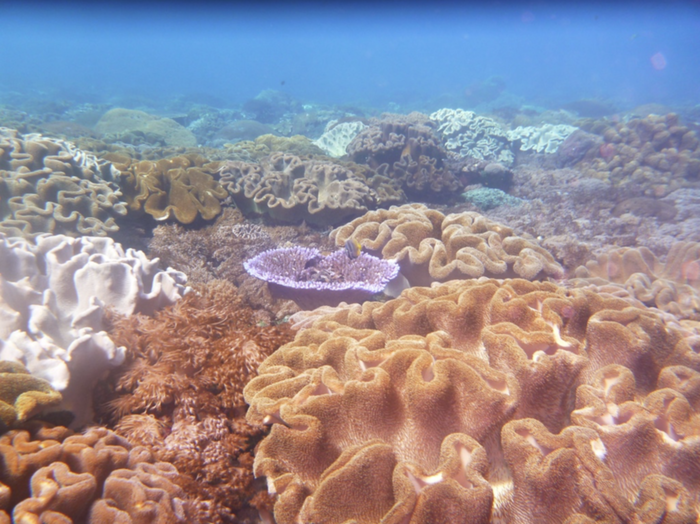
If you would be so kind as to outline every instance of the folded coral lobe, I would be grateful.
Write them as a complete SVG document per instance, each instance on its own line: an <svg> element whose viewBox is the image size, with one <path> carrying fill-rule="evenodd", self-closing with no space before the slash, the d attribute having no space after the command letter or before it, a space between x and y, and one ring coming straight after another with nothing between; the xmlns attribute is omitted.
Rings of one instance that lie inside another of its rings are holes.
<svg viewBox="0 0 700 524"><path fill-rule="evenodd" d="M458 523L695 522L700 481L700 444L700 419L690 382L699 370L687 367L682 341L689 335L656 310L588 290L564 288L550 282L481 279L445 282L428 288L410 288L389 302L366 302L360 307L338 309L318 318L260 365L259 374L244 389L249 422L271 424L271 432L256 449L254 474L266 477L269 492L275 495L275 522L454 524ZM663 508L668 508L669 519L659 519Z"/></svg>
<svg viewBox="0 0 700 524"><path fill-rule="evenodd" d="M311 309L325 305L336 306L341 302L360 302L383 290L389 281L397 276L399 269L395 262L382 260L364 253L354 258L349 256L346 250L339 250L329 255L322 255L318 249L298 247L268 250L245 262L244 267L249 274L267 282L274 296L294 300L301 308Z"/></svg>

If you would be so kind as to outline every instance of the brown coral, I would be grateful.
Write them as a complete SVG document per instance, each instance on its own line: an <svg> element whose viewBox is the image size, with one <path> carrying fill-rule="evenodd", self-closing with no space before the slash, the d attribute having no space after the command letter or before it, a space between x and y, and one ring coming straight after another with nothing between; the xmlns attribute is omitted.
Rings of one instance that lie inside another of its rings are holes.
<svg viewBox="0 0 700 524"><path fill-rule="evenodd" d="M371 182L360 174L338 163L327 160L309 159L286 153L275 153L257 163L229 162L221 169L221 182L228 190L236 204L245 213L266 214L279 221L297 223L303 220L310 223L326 225L341 223L349 217L357 216L382 204L381 194L370 187Z"/></svg>
<svg viewBox="0 0 700 524"><path fill-rule="evenodd" d="M221 212L221 203L229 195L214 177L219 167L219 163L212 163L203 157L194 154L182 155L156 161L144 160L137 162L127 155L115 153L108 153L102 156L111 161L120 173L119 180L124 192L131 212L143 211L157 220L173 218L184 224L189 224L199 217L205 220L211 220Z"/></svg>
<svg viewBox="0 0 700 524"><path fill-rule="evenodd" d="M127 214L126 206L120 199L121 193L117 185L110 180L111 168L110 164L76 148L71 143L34 134L23 136L13 130L0 128L0 230L10 236L33 237L41 233L66 234L71 236L84 235L104 236L118 230L115 218Z"/></svg>
<svg viewBox="0 0 700 524"><path fill-rule="evenodd" d="M408 289L399 298L383 304L368 302L360 308L343 308L317 320L260 365L259 374L244 389L250 422L272 424L271 432L256 449L255 474L267 476L268 490L277 495L274 514L278 523L313 522L455 523L460 522L655 522L666 506L668 523L696 520L700 491L700 415L684 396L689 387L670 389L700 370L700 361L688 362L684 352L687 333L655 310L631 307L629 302L580 289L568 290L551 283L481 279Z"/></svg>
<svg viewBox="0 0 700 524"><path fill-rule="evenodd" d="M672 246L664 264L647 247L633 248L616 248L600 254L597 258L576 269L574 283L579 286L590 284L598 285L615 284L625 289L630 295L648 306L655 306L680 318L700 320L700 243L688 242L678 242Z"/></svg>
<svg viewBox="0 0 700 524"><path fill-rule="evenodd" d="M159 312L152 318L138 315L119 319L110 333L116 343L126 345L130 361L127 366L114 374L114 392L102 392L114 398L102 404L101 415L134 444L150 447L158 459L174 464L182 474L179 484L206 502L205 522L231 522L239 512L245 513L254 494L251 449L263 432L262 426L246 423L244 419L245 405L242 394L243 385L255 375L258 364L280 345L291 338L291 331L286 325L265 327L256 325L252 310L243 306L232 284L219 281L187 296L173 307Z"/></svg>
<svg viewBox="0 0 700 524"><path fill-rule="evenodd" d="M433 133L434 125L428 117L419 113L413 113L407 116L388 115L383 119L374 122L358 134L346 148L352 161L367 164L381 175L398 182L409 197L421 201L452 201L458 195L461 184L445 164L447 153Z"/></svg>
<svg viewBox="0 0 700 524"><path fill-rule="evenodd" d="M368 253L388 259L396 259L401 267L401 272L412 285L428 285L432 282L486 276L503 278L516 276L533 280L542 278L562 276L563 270L550 254L532 240L515 236L510 228L494 222L475 212L469 212L447 215L418 203L368 213L333 231L330 236L338 246L343 246L349 238L359 242Z"/></svg>
<svg viewBox="0 0 700 524"><path fill-rule="evenodd" d="M48 407L57 406L62 401L62 395L51 387L47 381L30 375L22 364L8 361L0 361L0 420L7 427L12 427L17 423L21 423L26 421Z"/></svg>
<svg viewBox="0 0 700 524"><path fill-rule="evenodd" d="M700 174L700 143L695 132L680 123L678 115L671 113L664 116L650 115L644 118L634 118L629 121L614 124L607 122L603 124L582 122L583 127L603 135L604 142L595 158L583 160L584 173L589 176L606 180L637 193L641 190L646 196L661 197L681 187L697 184Z"/></svg>
<svg viewBox="0 0 700 524"><path fill-rule="evenodd" d="M0 437L0 454L2 458L0 512L8 521L10 512L15 523L56 522L84 522L92 524L112 522L134 523L157 522L162 523L185 522L197 515L196 505L175 482L180 476L171 464L154 462L151 452L142 447L133 447L124 439L104 428L92 428L83 434L76 434L63 427L49 428L35 424L30 430L11 431Z"/></svg>

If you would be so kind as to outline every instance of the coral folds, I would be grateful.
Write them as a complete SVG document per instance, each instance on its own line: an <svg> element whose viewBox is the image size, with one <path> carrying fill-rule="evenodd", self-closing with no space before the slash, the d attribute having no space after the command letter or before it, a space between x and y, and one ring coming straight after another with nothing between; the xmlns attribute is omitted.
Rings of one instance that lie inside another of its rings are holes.
<svg viewBox="0 0 700 524"><path fill-rule="evenodd" d="M361 308L341 308L315 321L261 364L258 376L245 387L249 422L272 424L270 434L260 443L255 456L255 475L266 475L269 492L277 495L274 511L277 524L304 522L344 523L466 523L695 522L700 494L700 423L697 396L700 362L697 337L661 312L608 295L546 283L482 278L406 290L400 297L387 303L365 302Z"/></svg>

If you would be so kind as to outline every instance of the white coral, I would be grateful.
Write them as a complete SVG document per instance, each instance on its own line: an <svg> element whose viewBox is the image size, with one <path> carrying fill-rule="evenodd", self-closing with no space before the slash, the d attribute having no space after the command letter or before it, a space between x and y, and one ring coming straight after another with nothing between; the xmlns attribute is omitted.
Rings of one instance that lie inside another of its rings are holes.
<svg viewBox="0 0 700 524"><path fill-rule="evenodd" d="M355 137L368 126L359 121L353 122L345 122L338 124L334 120L328 123L325 131L314 143L330 156L335 158L339 158L347 154L346 148Z"/></svg>
<svg viewBox="0 0 700 524"><path fill-rule="evenodd" d="M103 317L106 306L124 315L140 312L148 314L181 298L189 289L185 287L186 275L171 269L164 271L158 270L158 259L149 260L143 252L130 249L125 250L110 238L98 237L73 238L61 235L39 235L34 242L0 234L0 360L20 361L34 375L45 379L63 394L63 407L76 414L75 427L90 421L91 393L96 381L111 367L123 363L125 348L116 346L103 329Z"/></svg>

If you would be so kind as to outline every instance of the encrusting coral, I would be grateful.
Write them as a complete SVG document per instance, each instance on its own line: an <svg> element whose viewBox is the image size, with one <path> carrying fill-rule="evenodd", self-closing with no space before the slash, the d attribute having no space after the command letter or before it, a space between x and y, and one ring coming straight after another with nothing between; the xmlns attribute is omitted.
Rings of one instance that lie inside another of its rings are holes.
<svg viewBox="0 0 700 524"><path fill-rule="evenodd" d="M127 440L104 428L91 428L83 434L76 434L64 427L47 427L33 424L28 430L11 430L0 437L0 522L9 524L11 514L13 523L20 524L78 522L88 524L106 524L110 523L137 524L147 523L168 524L192 522L198 514L197 501L187 495L177 483L180 475L171 464L155 461L151 453L144 447L133 447Z"/></svg>
<svg viewBox="0 0 700 524"><path fill-rule="evenodd" d="M146 160L136 161L127 155L116 153L107 153L102 156L111 161L120 175L117 177L122 188L131 213L142 211L160 221L172 218L183 224L189 224L199 217L205 220L211 220L221 212L221 203L229 195L214 177L220 167L219 163L209 161L203 157L195 154L181 155L155 161Z"/></svg>
<svg viewBox="0 0 700 524"><path fill-rule="evenodd" d="M632 306L629 301L581 289L565 289L553 283L480 278L405 290L399 298L385 303L366 302L359 308L341 308L317 320L260 365L259 374L244 389L250 423L272 424L270 433L256 449L255 475L267 477L268 491L275 495L275 522L458 524L471 523L695 522L700 494L700 416L697 410L700 368L698 337L658 310Z"/></svg>
<svg viewBox="0 0 700 524"><path fill-rule="evenodd" d="M112 377L98 394L101 399L99 412L106 422L135 445L142 445L151 449L157 459L174 464L180 473L179 485L202 501L200 523L246 522L252 511L250 504L260 504L264 511L266 496L264 492L251 502L256 493L252 471L252 449L265 430L260 424L248 424L244 419L245 407L242 392L244 384L255 375L259 363L281 345L293 338L289 325L263 326L257 324L252 310L244 306L232 284L222 281L213 281L186 296L172 307L161 310L152 317L137 315L115 319L110 334L118 344L126 346L127 363L112 373Z"/></svg>
<svg viewBox="0 0 700 524"><path fill-rule="evenodd" d="M41 233L105 236L118 230L115 218L126 214L127 210L118 187L111 179L112 173L110 164L76 148L71 143L34 134L22 135L12 129L0 128L0 232L10 235L32 238Z"/></svg>
<svg viewBox="0 0 700 524"><path fill-rule="evenodd" d="M377 207L402 200L399 189L387 190L390 180L375 174L370 180L358 171L337 163L321 159L307 159L291 154L275 153L257 163L229 162L223 165L220 175L222 184L228 191L236 204L243 213L266 214L279 221L297 223L303 220L310 223L325 225L337 224ZM383 191L375 191L374 186L381 186Z"/></svg>
<svg viewBox="0 0 700 524"><path fill-rule="evenodd" d="M0 232L0 359L23 363L32 375L46 380L64 396L61 407L72 412L76 417L74 423L77 428L91 420L90 390L108 368L122 363L125 350L114 343L104 330L103 317L107 306L124 315L140 312L148 314L181 298L187 292L185 275L171 269L163 271L158 268L158 260L149 260L141 250L125 249L110 238L98 237L74 238L62 235L39 235L34 242L19 238L6 238Z"/></svg>
<svg viewBox="0 0 700 524"><path fill-rule="evenodd" d="M563 270L553 257L533 240L515 236L511 229L490 220L475 212L467 212L447 215L420 204L408 204L403 206L370 212L333 231L330 236L337 246L343 246L349 240L358 241L369 254L398 261L402 274L412 286L428 285L432 282L485 276L504 278L517 276L531 280L549 277L562 277Z"/></svg>
<svg viewBox="0 0 700 524"><path fill-rule="evenodd" d="M648 248L616 248L600 254L595 259L576 269L573 284L579 286L616 284L622 286L630 295L648 306L655 306L682 319L700 320L700 243L690 242L679 242L672 247L663 265Z"/></svg>

